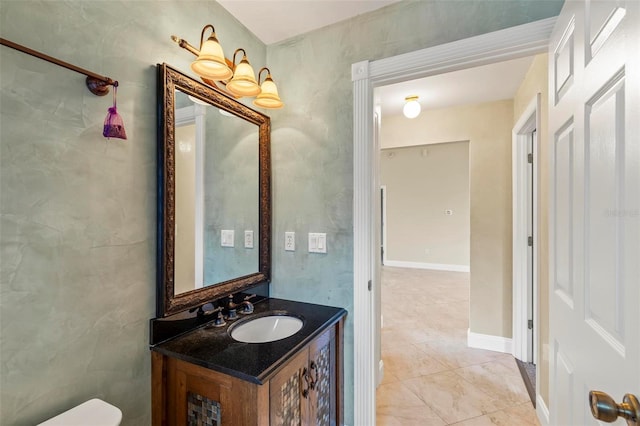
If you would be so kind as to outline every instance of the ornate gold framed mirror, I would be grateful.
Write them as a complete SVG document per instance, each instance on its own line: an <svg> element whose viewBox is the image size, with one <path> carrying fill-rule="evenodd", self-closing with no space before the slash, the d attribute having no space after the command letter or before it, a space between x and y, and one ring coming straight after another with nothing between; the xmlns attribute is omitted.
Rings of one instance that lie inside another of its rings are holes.
<svg viewBox="0 0 640 426"><path fill-rule="evenodd" d="M163 317L202 305L213 300L268 282L270 278L271 256L270 118L166 65L158 64L158 161L157 316Z"/></svg>

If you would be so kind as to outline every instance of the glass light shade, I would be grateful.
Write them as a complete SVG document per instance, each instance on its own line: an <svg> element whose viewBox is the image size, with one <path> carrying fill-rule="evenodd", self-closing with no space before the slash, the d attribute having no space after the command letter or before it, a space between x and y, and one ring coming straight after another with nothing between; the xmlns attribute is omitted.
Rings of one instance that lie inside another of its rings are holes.
<svg viewBox="0 0 640 426"><path fill-rule="evenodd" d="M245 56L239 64L235 68L233 78L228 82L226 87L229 92L238 97L248 96L250 97L258 95L260 92L260 87L257 83L253 69L249 63Z"/></svg>
<svg viewBox="0 0 640 426"><path fill-rule="evenodd" d="M419 115L421 111L421 107L417 100L410 100L404 105L403 109L403 113L405 117L410 118L410 119L415 118Z"/></svg>
<svg viewBox="0 0 640 426"><path fill-rule="evenodd" d="M191 65L192 70L197 74L203 77L216 81L227 80L233 75L233 72L226 63L222 48L214 34L213 34L202 44L199 56Z"/></svg>
<svg viewBox="0 0 640 426"><path fill-rule="evenodd" d="M284 104L281 100L278 94L277 88L275 84L269 74L261 86L261 92L256 98L253 102L255 106L272 109L282 108Z"/></svg>

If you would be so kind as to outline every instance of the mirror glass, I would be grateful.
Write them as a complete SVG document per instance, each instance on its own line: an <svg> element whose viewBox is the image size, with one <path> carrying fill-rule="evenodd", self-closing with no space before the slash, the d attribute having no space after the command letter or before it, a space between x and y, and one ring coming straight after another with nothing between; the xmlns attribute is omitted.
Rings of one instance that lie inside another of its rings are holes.
<svg viewBox="0 0 640 426"><path fill-rule="evenodd" d="M177 294L258 272L257 242L253 241L258 229L258 178L258 126L187 94L178 89L175 94L176 98L175 122L176 153L175 181L176 189L175 231L175 293Z"/></svg>
<svg viewBox="0 0 640 426"><path fill-rule="evenodd" d="M159 66L159 101L160 105L159 158L159 210L158 316L164 316L197 306L218 298L268 281L270 268L270 185L269 118L225 95L163 64Z"/></svg>

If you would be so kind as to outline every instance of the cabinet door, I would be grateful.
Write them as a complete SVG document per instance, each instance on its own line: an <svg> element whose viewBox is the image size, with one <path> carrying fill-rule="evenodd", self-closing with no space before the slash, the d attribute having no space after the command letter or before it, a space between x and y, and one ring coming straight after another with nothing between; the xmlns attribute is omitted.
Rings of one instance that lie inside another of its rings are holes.
<svg viewBox="0 0 640 426"><path fill-rule="evenodd" d="M203 425L221 426L221 407L225 398L225 394L229 394L232 382L227 378L222 382L213 383L200 375L198 367L172 359L168 362L174 367L169 370L169 379L171 383L169 394L168 417L170 425L182 426Z"/></svg>
<svg viewBox="0 0 640 426"><path fill-rule="evenodd" d="M307 367L309 354L308 349L304 349L299 353L276 375L270 380L270 426L295 426L306 425L308 416L309 380Z"/></svg>
<svg viewBox="0 0 640 426"><path fill-rule="evenodd" d="M255 426L267 424L267 419L263 417L259 411L261 407L261 401L266 401L266 393L262 395L262 387L236 378L185 362L171 359L170 363L175 367L169 369L169 380L170 386L168 412L169 425L176 426L198 426L202 425L215 426Z"/></svg>
<svg viewBox="0 0 640 426"><path fill-rule="evenodd" d="M313 342L310 347L309 360L309 373L313 382L313 388L310 394L310 400L309 425L328 426L336 425L337 420L336 413L337 400L336 385L337 381L336 370L336 356L334 328L331 328Z"/></svg>

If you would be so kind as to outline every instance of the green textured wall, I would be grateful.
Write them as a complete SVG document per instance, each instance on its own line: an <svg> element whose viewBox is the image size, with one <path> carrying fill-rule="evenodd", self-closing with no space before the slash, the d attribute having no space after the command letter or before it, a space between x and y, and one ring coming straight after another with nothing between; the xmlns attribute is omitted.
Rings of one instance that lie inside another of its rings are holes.
<svg viewBox="0 0 640 426"><path fill-rule="evenodd" d="M364 60L376 60L557 15L563 1L518 0L508 1L478 0L474 1L460 0L426 1L406 1L267 47L267 59L286 109L272 113L272 139L274 203L274 264L271 291L272 296L342 306L353 314L353 235L352 231L353 163L353 145L351 64ZM296 231L298 246L305 245L307 232L327 232L328 253L324 255L307 255L303 249L292 253L283 251L284 231ZM352 316L349 315L346 329L345 364L346 423L353 424L353 337Z"/></svg>
<svg viewBox="0 0 640 426"><path fill-rule="evenodd" d="M33 425L95 396L122 408L125 425L150 425L150 355L148 347L148 320L155 316L156 136L156 63L166 62L188 73L193 56L170 41L173 33L197 45L203 25L213 23L228 56L236 46L246 47L249 58L256 65L265 63L266 47L216 3L211 1L1 1L0 36L120 81L118 104L129 140L105 140L100 133L112 96L98 98L86 90L83 76L8 48L0 46L0 198L1 210L0 249L0 309L1 331L0 366L0 425Z"/></svg>
<svg viewBox="0 0 640 426"><path fill-rule="evenodd" d="M287 107L272 115L274 249L272 295L352 309L352 119L351 64L360 60L382 58L556 15L563 2L538 0L486 1L407 1L266 48L214 1L1 1L0 33L3 37L119 80L119 107L130 140L103 140L100 130L111 98L93 97L83 85L84 77L0 46L0 214L0 318L1 322L0 373L0 424L35 424L91 397L103 398L123 409L124 425L150 424L150 371L147 322L154 315L155 281L155 122L155 64L164 61L186 72L192 56L169 41L173 33L196 45L201 27L212 22L224 48L245 47L254 66L265 64L265 55ZM352 325L347 326L345 362L346 422L353 424L353 371ZM308 255L305 249L307 232L327 232L328 254ZM284 231L297 231L297 252L283 252Z"/></svg>

